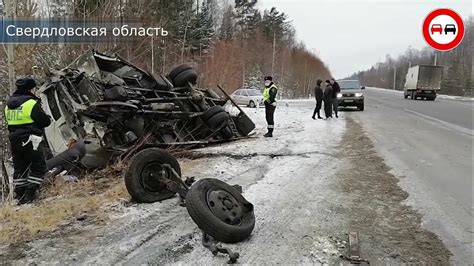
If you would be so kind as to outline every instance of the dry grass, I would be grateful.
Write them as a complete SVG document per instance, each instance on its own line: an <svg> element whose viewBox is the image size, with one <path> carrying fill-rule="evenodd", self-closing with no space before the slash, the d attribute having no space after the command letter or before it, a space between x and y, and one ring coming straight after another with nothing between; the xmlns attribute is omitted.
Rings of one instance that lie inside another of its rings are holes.
<svg viewBox="0 0 474 266"><path fill-rule="evenodd" d="M83 179L77 183L65 183L61 177L57 177L55 184L42 191L41 201L34 205L17 206L9 203L0 206L0 244L9 244L27 241L37 238L59 229L63 226L76 222L78 220L88 219L92 222L100 222L107 219L107 212L102 209L105 204L129 197L122 180L121 176L121 165L117 165L108 169L89 174Z"/></svg>

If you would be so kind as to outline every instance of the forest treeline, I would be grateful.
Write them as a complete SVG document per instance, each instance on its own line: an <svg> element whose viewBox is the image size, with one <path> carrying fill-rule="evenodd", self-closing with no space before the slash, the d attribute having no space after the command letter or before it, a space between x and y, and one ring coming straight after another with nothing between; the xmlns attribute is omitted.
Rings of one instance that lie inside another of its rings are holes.
<svg viewBox="0 0 474 266"><path fill-rule="evenodd" d="M257 8L257 0L241 0L229 1L207 0L77 0L70 1L54 0L2 0L15 2L15 15L19 18L45 18L114 19L118 21L138 18L151 26L161 27L170 33L166 37L144 37L133 43L102 44L28 45L17 45L15 49L15 67L17 76L30 75L42 76L41 69L64 67L85 51L92 48L107 54L117 53L150 72L167 74L173 67L183 63L191 63L200 73L199 85L205 87L213 87L220 83L229 93L241 87L250 88L261 88L264 75L273 75L284 97L297 97L308 96L315 84L317 79L330 77L330 71L320 59L295 38L295 30L289 17L275 8L267 9L263 11ZM3 88L7 87L7 72L5 49L0 49L0 81ZM0 4L0 14L4 6Z"/></svg>
<svg viewBox="0 0 474 266"><path fill-rule="evenodd" d="M394 59L387 54L385 62L379 62L367 70L356 73L348 78L359 79L364 85L376 87L393 89L394 79L394 73L396 68L395 90L403 90L406 75L409 67L422 64L431 65L435 63L444 67L441 89L442 94L473 97L474 93L473 51L474 51L474 26L472 17L465 21L465 35L463 40L459 46L452 50L446 52L436 51L428 47L420 50L408 48L404 54Z"/></svg>

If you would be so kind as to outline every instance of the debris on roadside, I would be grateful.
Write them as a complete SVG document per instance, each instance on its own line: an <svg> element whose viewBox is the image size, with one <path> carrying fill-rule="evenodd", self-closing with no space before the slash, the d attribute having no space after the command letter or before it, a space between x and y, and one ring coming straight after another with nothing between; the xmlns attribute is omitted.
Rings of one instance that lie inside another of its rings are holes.
<svg viewBox="0 0 474 266"><path fill-rule="evenodd" d="M348 255L341 255L341 258L347 260L353 264L359 264L366 263L364 264L369 264L371 263L367 260L366 260L361 257L359 241L359 236L357 232L350 232L348 238L349 244Z"/></svg>
<svg viewBox="0 0 474 266"><path fill-rule="evenodd" d="M202 238L202 242L203 246L210 250L213 255L215 256L219 253L228 254L229 257L228 264L232 264L236 263L240 255L239 253L231 251L231 249L223 247L222 245L218 243L210 236L205 232L203 230Z"/></svg>

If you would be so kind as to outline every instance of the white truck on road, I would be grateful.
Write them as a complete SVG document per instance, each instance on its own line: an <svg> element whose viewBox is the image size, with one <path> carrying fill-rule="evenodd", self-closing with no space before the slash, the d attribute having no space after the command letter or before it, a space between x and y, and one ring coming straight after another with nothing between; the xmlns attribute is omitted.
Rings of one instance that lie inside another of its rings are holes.
<svg viewBox="0 0 474 266"><path fill-rule="evenodd" d="M406 99L410 97L411 99L415 99L419 98L433 101L436 99L437 93L440 90L443 73L443 66L425 65L418 65L410 68L408 70L404 87L404 98Z"/></svg>

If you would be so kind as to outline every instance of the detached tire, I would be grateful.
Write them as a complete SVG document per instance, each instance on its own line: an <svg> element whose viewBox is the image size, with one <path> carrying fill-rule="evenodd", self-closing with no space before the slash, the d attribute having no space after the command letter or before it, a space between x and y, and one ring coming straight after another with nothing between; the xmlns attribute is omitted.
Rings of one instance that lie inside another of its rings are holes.
<svg viewBox="0 0 474 266"><path fill-rule="evenodd" d="M178 75L187 70L189 70L193 68L189 65L185 64L178 66L171 71L168 76L171 81L175 79Z"/></svg>
<svg viewBox="0 0 474 266"><path fill-rule="evenodd" d="M148 148L137 153L131 160L125 175L125 183L127 190L134 201L141 203L151 203L164 200L173 197L176 193L168 190L166 184L160 180L169 179L172 174L170 171L163 168L163 164L169 164L181 177L181 170L178 161L170 154L164 150L156 148Z"/></svg>
<svg viewBox="0 0 474 266"><path fill-rule="evenodd" d="M219 180L207 178L197 181L190 189L187 194L186 201L186 207L190 216L199 228L217 240L226 243L234 243L242 241L248 238L253 230L255 225L255 218L253 210L253 205L246 200L235 188Z"/></svg>
<svg viewBox="0 0 474 266"><path fill-rule="evenodd" d="M182 72L172 79L173 85L176 87L184 87L188 85L188 83L195 84L196 84L198 76L197 72L193 69L189 69Z"/></svg>

